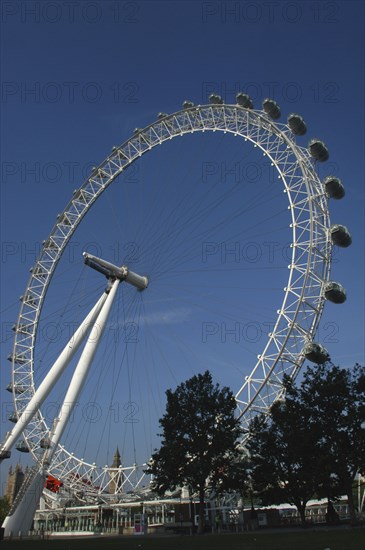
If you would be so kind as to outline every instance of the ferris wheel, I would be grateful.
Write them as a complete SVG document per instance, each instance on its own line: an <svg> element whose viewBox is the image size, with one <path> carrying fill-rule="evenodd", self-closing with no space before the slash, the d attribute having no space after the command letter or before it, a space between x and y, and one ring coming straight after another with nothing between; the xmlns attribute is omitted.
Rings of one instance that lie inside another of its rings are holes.
<svg viewBox="0 0 365 550"><path fill-rule="evenodd" d="M93 168L83 185L75 191L44 242L21 301L20 313L16 324L13 351L9 358L12 363L12 381L8 389L12 392L15 408L12 421L16 422L1 446L1 459L9 457L11 448L18 440L18 449L31 453L38 464L87 503L99 498L109 498L110 492L122 494L142 487L145 475L140 465L114 467L102 466L74 454L62 442L62 437L86 379L91 362L95 354L119 288L129 287L130 294L123 294L123 299L129 301L132 311L137 299L140 308L146 307L143 301L153 287L152 266L159 266L172 251L160 244L163 231L173 233L175 240L192 223L191 218L183 218L181 223L174 221L175 209L169 206L169 196L157 199L168 207L159 238L155 232L156 219L149 225L149 208L145 209L143 221L148 228L149 245L146 249L150 263L143 264L141 271L137 262L124 265L84 250L83 262L99 283L107 277L108 285L94 302L90 299L77 328L53 362L48 362L40 380L34 380L36 346L46 297L57 274L56 270L76 231L90 209L113 182L155 147L185 135L220 132L248 142L267 159L276 174L277 184L286 195L291 237L287 279L275 320L267 334L267 340L236 388L237 413L246 432L253 417L261 413L268 413L273 402L283 396L283 376L295 377L306 359L320 364L329 359L328 351L315 339L325 301L341 303L346 299L345 289L329 277L333 246L348 247L351 243L351 236L345 225L331 225L328 208L328 199L341 199L344 195L344 187L337 177L329 175L321 180L318 171L318 163L326 161L329 156L326 145L318 139L312 139L307 146L299 145L299 138L306 133L306 124L301 116L290 113L286 123L279 123L280 108L273 99L264 100L262 109L256 110L247 94L238 93L236 105L224 104L220 96L212 94L209 105L197 105L186 100L183 109L171 114L160 113L156 121L142 129L137 128L129 139L114 149L99 166ZM51 424L42 409L42 405L74 356L86 341L85 347L67 391L60 411ZM200 236L208 235L200 225L206 210L204 204L198 212ZM210 202L211 211L219 209L222 199L218 197ZM227 208L224 212L224 220L236 218L235 211L229 212ZM180 262L172 261L170 265L176 270L186 259L181 253ZM159 269L159 273L166 282L169 270ZM221 218L215 225L216 235L224 224ZM129 401L127 414L133 417L133 401ZM135 317L126 315L133 330ZM178 197L177 201L183 208L189 204ZM153 250L151 244L158 241L158 250ZM214 249L206 246L205 253ZM195 206L189 203L190 213ZM187 240L184 233L180 242ZM148 363L148 352L143 360Z"/></svg>

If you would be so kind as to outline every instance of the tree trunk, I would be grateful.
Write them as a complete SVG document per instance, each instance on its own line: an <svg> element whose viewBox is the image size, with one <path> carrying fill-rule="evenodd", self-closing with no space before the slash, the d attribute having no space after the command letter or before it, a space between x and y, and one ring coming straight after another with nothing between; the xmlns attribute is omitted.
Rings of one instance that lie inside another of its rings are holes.
<svg viewBox="0 0 365 550"><path fill-rule="evenodd" d="M306 527L305 515L306 503L303 503L299 502L295 504L299 513L302 527Z"/></svg>
<svg viewBox="0 0 365 550"><path fill-rule="evenodd" d="M334 508L330 498L327 497L328 502L327 507L326 520L327 524L332 525L337 525L339 522L339 517L335 509Z"/></svg>
<svg viewBox="0 0 365 550"><path fill-rule="evenodd" d="M356 525L358 521L357 518L355 507L353 492L352 482L352 480L348 486L347 493L348 505L349 509L350 521L351 525Z"/></svg>
<svg viewBox="0 0 365 550"><path fill-rule="evenodd" d="M205 486L205 482L200 486L199 491L199 517L198 530L198 534L203 534L204 530L204 506Z"/></svg>

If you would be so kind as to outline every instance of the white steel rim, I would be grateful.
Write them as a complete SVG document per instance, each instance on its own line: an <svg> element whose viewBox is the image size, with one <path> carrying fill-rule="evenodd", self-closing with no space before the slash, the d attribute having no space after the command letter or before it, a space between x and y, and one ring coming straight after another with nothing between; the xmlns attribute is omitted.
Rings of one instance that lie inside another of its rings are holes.
<svg viewBox="0 0 365 550"><path fill-rule="evenodd" d="M251 420L257 413L267 413L274 401L283 395L283 375L295 378L305 359L303 346L314 339L324 305L324 285L329 281L332 247L327 199L324 187L317 174L315 164L307 149L298 145L287 125L274 122L262 111L251 110L235 105L203 105L181 110L158 120L137 133L118 147L95 169L81 187L77 190L57 220L43 247L31 274L21 305L14 338L12 376L15 411L19 417L35 392L33 373L33 362L38 323L46 293L59 260L74 232L95 201L118 176L143 154L167 140L193 132L220 131L241 137L259 147L275 168L287 194L292 222L292 250L288 281L284 290L284 298L275 325L264 348L252 370L236 393L237 411L246 433ZM141 488L145 476L142 465L114 469L85 462L59 445L48 472L57 478L65 481L73 491L83 496L107 493L111 481L124 492ZM44 453L39 442L50 430L39 410L23 434L26 442L35 460L39 461ZM93 486L85 486L84 479L93 480Z"/></svg>

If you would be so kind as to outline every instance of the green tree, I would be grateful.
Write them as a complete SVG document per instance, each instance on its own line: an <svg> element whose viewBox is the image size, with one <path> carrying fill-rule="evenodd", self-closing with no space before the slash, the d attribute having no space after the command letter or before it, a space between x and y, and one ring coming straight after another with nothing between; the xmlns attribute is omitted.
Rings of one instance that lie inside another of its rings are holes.
<svg viewBox="0 0 365 550"><path fill-rule="evenodd" d="M274 404L267 422L261 415L251 423L251 437L247 445L251 454L252 474L256 488L266 503L276 503L286 501L294 504L298 510L304 526L306 502L313 496L327 497L329 502L343 494L347 495L351 518L355 522L356 516L352 488L356 472L365 473L364 408L365 386L365 368L356 364L353 369L343 369L328 363L323 365L307 368L300 386L295 386L292 380L285 378L286 400Z"/></svg>
<svg viewBox="0 0 365 550"><path fill-rule="evenodd" d="M284 401L278 401L272 407L269 419L262 415L255 417L250 426L250 436L247 445L251 460L253 487L255 491L261 498L263 504L276 504L288 502L296 506L300 516L302 525L305 526L305 510L307 502L313 495L315 490L314 477L315 465L312 452L314 442L311 435L306 429L307 418L300 406L294 401L288 399Z"/></svg>
<svg viewBox="0 0 365 550"><path fill-rule="evenodd" d="M347 496L351 520L356 522L356 513L353 495L353 486L355 477L357 473L365 474L365 417L364 412L365 390L365 368L357 364L351 369L341 368L332 364L326 364L309 369L304 373L303 381L300 388L296 393L296 398L309 413L308 429L316 434L316 451L318 467L316 473L316 488L319 496L335 498L343 494Z"/></svg>
<svg viewBox="0 0 365 550"><path fill-rule="evenodd" d="M150 467L146 472L154 475L152 488L161 495L179 486L187 485L199 495L199 525L198 532L202 533L204 525L204 499L207 488L218 490L223 480L229 476L229 463L236 460L240 453L237 447L237 441L241 433L240 423L235 417L236 403L232 392L226 387L220 388L218 384L213 384L211 373L207 372L194 376L177 387L175 391L170 390L166 392L167 399L166 412L160 420L162 441L160 449L153 454Z"/></svg>

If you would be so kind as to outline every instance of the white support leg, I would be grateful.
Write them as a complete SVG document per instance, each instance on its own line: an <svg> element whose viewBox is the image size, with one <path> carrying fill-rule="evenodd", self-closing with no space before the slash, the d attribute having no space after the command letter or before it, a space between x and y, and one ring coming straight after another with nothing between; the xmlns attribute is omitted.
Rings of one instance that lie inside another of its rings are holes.
<svg viewBox="0 0 365 550"><path fill-rule="evenodd" d="M69 341L49 371L24 410L22 412L16 424L4 441L0 449L0 463L2 460L1 456L2 452L7 458L11 449L23 431L34 417L40 407L79 348L84 339L85 339L90 327L95 321L101 310L108 296L104 291L104 293L86 317Z"/></svg>
<svg viewBox="0 0 365 550"><path fill-rule="evenodd" d="M4 537L22 537L27 535L31 527L35 512L39 504L39 502L46 480L46 473L41 469L34 473L26 487L21 486L20 491L24 490L24 492L19 503L13 512L12 509L5 519L2 526L4 527Z"/></svg>
<svg viewBox="0 0 365 550"><path fill-rule="evenodd" d="M50 464L55 451L80 393L96 351L107 321L120 281L116 279L113 284L104 305L101 310L90 333L89 337L75 370L63 403L61 409L60 413L54 424L50 441L50 447L44 457L44 464Z"/></svg>
<svg viewBox="0 0 365 550"><path fill-rule="evenodd" d="M62 406L60 414L55 423L49 449L46 452L43 459L43 466L34 474L33 478L29 480L29 485L23 489L23 493L15 509L7 516L3 525L5 529L4 535L8 538L12 534L15 536L27 534L29 530L42 493L46 477L46 467L50 463L74 406L80 393L106 324L120 281L115 280L91 330L89 337L76 368Z"/></svg>

